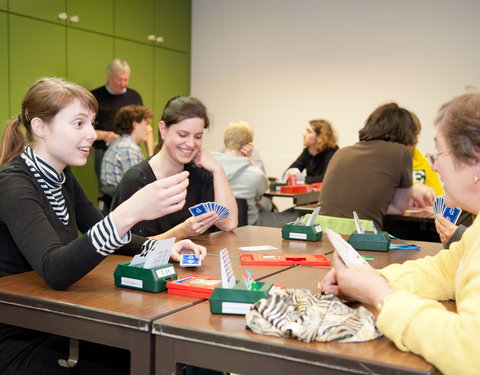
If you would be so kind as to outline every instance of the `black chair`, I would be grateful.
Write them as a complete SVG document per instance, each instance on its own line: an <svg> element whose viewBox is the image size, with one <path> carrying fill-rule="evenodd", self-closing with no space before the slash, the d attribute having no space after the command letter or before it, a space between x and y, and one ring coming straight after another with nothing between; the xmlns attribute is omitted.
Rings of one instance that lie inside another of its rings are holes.
<svg viewBox="0 0 480 375"><path fill-rule="evenodd" d="M248 207L247 200L245 199L236 198L238 210L238 227L243 226L247 226L248 224Z"/></svg>

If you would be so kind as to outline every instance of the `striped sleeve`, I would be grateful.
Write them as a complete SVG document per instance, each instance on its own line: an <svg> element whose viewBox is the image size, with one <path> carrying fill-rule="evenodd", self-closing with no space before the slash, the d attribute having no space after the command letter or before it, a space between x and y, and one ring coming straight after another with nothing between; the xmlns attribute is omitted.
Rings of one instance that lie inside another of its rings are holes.
<svg viewBox="0 0 480 375"><path fill-rule="evenodd" d="M88 237L90 238L97 252L102 255L105 256L109 255L122 246L130 242L131 240L131 233L130 231L122 237L119 236L115 227L109 215L93 226L87 233Z"/></svg>

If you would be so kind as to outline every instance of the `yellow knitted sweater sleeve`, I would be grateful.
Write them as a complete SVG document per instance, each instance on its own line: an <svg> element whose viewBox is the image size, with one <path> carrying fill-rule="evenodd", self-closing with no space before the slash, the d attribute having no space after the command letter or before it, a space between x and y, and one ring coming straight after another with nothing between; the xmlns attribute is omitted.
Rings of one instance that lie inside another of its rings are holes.
<svg viewBox="0 0 480 375"><path fill-rule="evenodd" d="M380 271L396 291L385 298L377 323L379 329L396 344L399 349L413 352L422 356L445 374L477 375L480 368L480 328L480 235L480 220L478 216L474 223L465 233L461 240L451 246L450 250L443 250L435 256L406 262L402 265L391 265ZM438 301L448 299L456 299L456 312L450 312Z"/></svg>

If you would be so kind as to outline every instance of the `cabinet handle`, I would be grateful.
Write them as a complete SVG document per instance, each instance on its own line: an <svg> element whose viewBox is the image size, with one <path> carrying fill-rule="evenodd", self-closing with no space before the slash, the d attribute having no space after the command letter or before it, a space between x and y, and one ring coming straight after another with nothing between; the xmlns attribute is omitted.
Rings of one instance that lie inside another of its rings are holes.
<svg viewBox="0 0 480 375"><path fill-rule="evenodd" d="M158 37L156 37L155 41L158 43L164 43L164 37L160 36Z"/></svg>
<svg viewBox="0 0 480 375"><path fill-rule="evenodd" d="M70 22L73 23L78 23L80 19L78 15L75 15L70 17Z"/></svg>
<svg viewBox="0 0 480 375"><path fill-rule="evenodd" d="M147 36L147 39L150 41L154 41L156 40L156 36L153 34L151 34Z"/></svg>
<svg viewBox="0 0 480 375"><path fill-rule="evenodd" d="M63 13L59 13L57 16L58 19L61 20L66 20L68 18L68 14L65 12L61 12Z"/></svg>

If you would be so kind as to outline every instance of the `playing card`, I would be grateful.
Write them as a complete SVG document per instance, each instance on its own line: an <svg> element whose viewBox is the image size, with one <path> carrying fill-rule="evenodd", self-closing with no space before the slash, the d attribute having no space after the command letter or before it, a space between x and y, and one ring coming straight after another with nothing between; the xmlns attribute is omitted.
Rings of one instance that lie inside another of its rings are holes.
<svg viewBox="0 0 480 375"><path fill-rule="evenodd" d="M457 221L462 211L460 208L455 208L445 207L443 214L444 217L448 220L454 224L456 224Z"/></svg>
<svg viewBox="0 0 480 375"><path fill-rule="evenodd" d="M342 260L344 264L348 267L352 265L358 265L367 264L367 263L354 248L337 233L330 229L326 229L326 233L329 240L334 247L337 253Z"/></svg>
<svg viewBox="0 0 480 375"><path fill-rule="evenodd" d="M190 211L193 216L198 216L202 214L207 213L207 210L203 203L201 203L189 208Z"/></svg>
<svg viewBox="0 0 480 375"><path fill-rule="evenodd" d="M445 202L445 198L443 195L441 196L436 197L434 202L433 209L435 214L440 214L442 215L444 211L446 206Z"/></svg>
<svg viewBox="0 0 480 375"><path fill-rule="evenodd" d="M201 266L201 260L194 254L181 254L180 266L185 267L196 267Z"/></svg>
<svg viewBox="0 0 480 375"><path fill-rule="evenodd" d="M222 205L215 202L206 202L195 205L189 208L189 210L193 216L198 216L207 212L215 212L218 216L220 221L221 220L227 218L229 215L229 209L226 207Z"/></svg>

